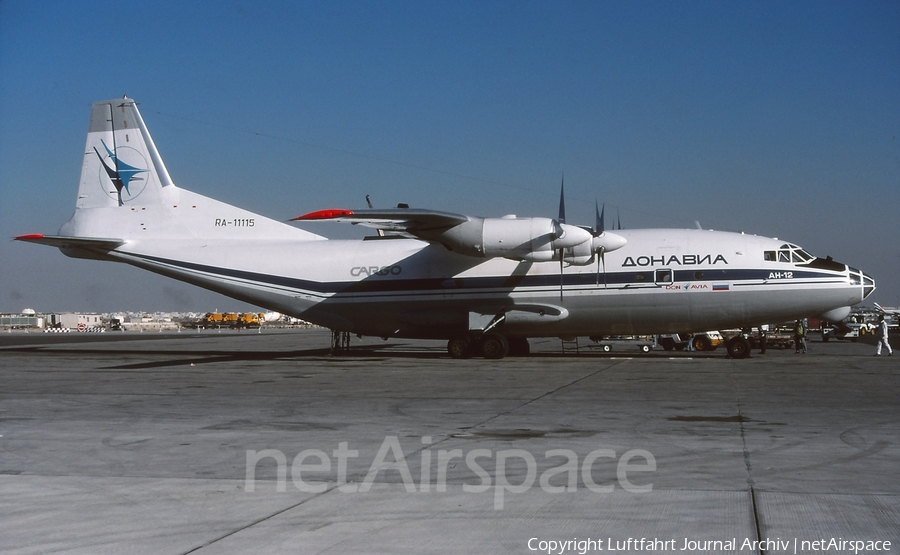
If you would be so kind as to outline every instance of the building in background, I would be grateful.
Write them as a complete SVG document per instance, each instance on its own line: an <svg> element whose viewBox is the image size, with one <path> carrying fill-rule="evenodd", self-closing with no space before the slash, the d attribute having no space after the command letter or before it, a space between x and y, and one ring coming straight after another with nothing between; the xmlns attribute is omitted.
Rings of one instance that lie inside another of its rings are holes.
<svg viewBox="0 0 900 555"><path fill-rule="evenodd" d="M4 314L0 315L0 328L11 329L42 329L45 325L45 318L37 314L33 309L27 308L18 314Z"/></svg>

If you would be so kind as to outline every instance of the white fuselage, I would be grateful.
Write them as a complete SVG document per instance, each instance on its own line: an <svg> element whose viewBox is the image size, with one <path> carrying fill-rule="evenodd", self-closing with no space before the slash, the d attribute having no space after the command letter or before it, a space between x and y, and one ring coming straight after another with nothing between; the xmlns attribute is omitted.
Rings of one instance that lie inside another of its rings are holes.
<svg viewBox="0 0 900 555"><path fill-rule="evenodd" d="M834 262L831 268L765 259L765 252L777 251L785 242L751 235L701 230L649 230L619 231L629 241L625 247L607 254L601 264L564 267L561 281L559 262L527 262L496 258L484 259L452 253L442 246L414 239L372 237L365 240L283 241L173 239L161 241L134 242L110 254L116 259L341 331L380 336L447 338L466 330L472 314L509 313L502 332L510 336L552 336L667 333L755 325L823 313L860 302L865 295L862 275Z"/></svg>

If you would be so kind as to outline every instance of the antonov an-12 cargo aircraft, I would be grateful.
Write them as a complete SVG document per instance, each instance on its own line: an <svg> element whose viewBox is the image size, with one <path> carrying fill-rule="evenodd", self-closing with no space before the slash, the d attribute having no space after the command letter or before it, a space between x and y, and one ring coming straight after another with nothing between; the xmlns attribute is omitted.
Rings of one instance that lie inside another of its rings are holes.
<svg viewBox="0 0 900 555"><path fill-rule="evenodd" d="M527 355L528 338L660 334L744 327L814 316L837 322L876 288L872 277L831 259L814 257L790 242L746 234L696 229L604 230L600 213L594 228L566 224L562 201L559 217L481 217L412 208L315 211L294 219L306 222L325 220L348 222L380 230L361 240L334 240L185 190L174 184L132 98L93 103L75 212L56 235L28 234L15 239L57 247L68 256L126 263L332 329L362 336L445 339L451 357ZM739 336L727 343L730 356L747 357L750 345Z"/></svg>

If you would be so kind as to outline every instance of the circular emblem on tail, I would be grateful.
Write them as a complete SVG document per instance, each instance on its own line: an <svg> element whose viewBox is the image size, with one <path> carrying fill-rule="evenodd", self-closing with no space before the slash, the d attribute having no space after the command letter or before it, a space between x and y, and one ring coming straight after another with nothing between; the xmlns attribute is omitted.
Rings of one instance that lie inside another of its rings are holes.
<svg viewBox="0 0 900 555"><path fill-rule="evenodd" d="M133 200L144 191L151 174L149 170L149 164L141 152L131 147L123 146L117 147L114 152L101 140L102 147L106 151L102 153L95 147L94 149L101 163L98 177L101 187L107 195L116 200L120 205Z"/></svg>

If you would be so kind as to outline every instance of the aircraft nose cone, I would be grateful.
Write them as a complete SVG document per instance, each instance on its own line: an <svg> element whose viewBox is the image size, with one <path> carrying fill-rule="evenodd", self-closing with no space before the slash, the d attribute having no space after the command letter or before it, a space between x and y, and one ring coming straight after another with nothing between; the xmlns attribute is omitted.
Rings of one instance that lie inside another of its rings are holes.
<svg viewBox="0 0 900 555"><path fill-rule="evenodd" d="M848 266L851 284L855 286L861 286L861 300L863 300L869 296L876 288L874 279L870 276L859 270Z"/></svg>
<svg viewBox="0 0 900 555"><path fill-rule="evenodd" d="M876 288L874 278L862 272L860 272L863 290L862 298L864 299L868 297Z"/></svg>

